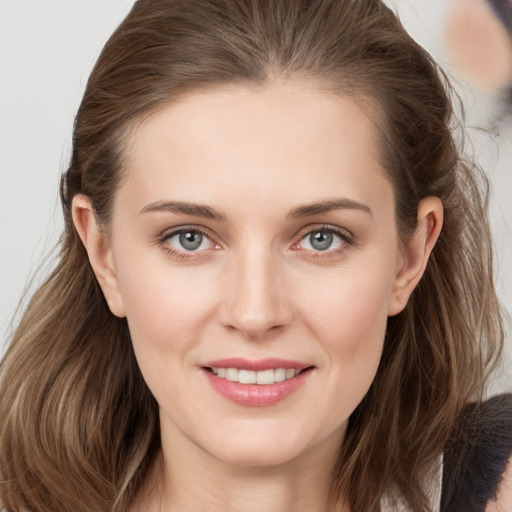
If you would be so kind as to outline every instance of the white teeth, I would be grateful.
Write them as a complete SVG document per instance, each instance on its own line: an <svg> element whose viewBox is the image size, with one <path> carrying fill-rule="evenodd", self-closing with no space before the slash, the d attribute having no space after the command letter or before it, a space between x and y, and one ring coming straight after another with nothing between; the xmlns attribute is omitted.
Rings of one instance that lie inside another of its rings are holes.
<svg viewBox="0 0 512 512"><path fill-rule="evenodd" d="M234 368L227 368L226 371L226 377L225 375L226 380L237 382L239 377L239 373L238 369Z"/></svg>
<svg viewBox="0 0 512 512"><path fill-rule="evenodd" d="M267 370L255 372L256 374L257 384L265 385L266 384L273 384L275 381L275 371L272 369L268 369L270 370Z"/></svg>
<svg viewBox="0 0 512 512"><path fill-rule="evenodd" d="M239 370L238 373L238 380L240 383L247 384L256 384L256 373L255 371L243 370Z"/></svg>
<svg viewBox="0 0 512 512"><path fill-rule="evenodd" d="M232 368L211 368L212 372L219 377L227 380L244 384L250 384L267 385L293 378L302 371L299 369L283 369L285 368L270 369L259 371L254 371Z"/></svg>
<svg viewBox="0 0 512 512"><path fill-rule="evenodd" d="M275 382L281 382L285 380L286 378L286 370L283 368L279 368L274 371L274 378Z"/></svg>

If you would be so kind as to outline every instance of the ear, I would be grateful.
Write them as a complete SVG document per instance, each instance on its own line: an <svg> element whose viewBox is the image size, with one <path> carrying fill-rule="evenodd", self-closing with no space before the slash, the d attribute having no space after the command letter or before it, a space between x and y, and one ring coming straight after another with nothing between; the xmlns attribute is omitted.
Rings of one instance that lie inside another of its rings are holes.
<svg viewBox="0 0 512 512"><path fill-rule="evenodd" d="M418 208L417 221L417 227L413 236L406 241L401 251L402 257L393 285L388 308L388 315L392 316L398 314L404 309L411 294L423 275L430 255L441 231L443 220L443 206L441 200L436 197L428 197L420 201Z"/></svg>
<svg viewBox="0 0 512 512"><path fill-rule="evenodd" d="M75 227L86 250L91 265L111 311L115 315L122 318L126 316L124 305L122 298L116 273L110 241L108 236L97 224L93 206L89 198L82 194L76 194L72 201L72 216Z"/></svg>

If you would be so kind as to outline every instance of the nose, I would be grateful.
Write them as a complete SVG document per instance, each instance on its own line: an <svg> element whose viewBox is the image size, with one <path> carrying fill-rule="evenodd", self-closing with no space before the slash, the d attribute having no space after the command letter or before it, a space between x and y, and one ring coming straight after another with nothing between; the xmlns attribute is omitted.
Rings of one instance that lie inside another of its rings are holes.
<svg viewBox="0 0 512 512"><path fill-rule="evenodd" d="M286 328L292 320L293 314L283 274L282 264L278 258L272 256L271 251L253 251L244 252L231 260L227 272L227 284L223 302L220 307L219 315L222 324L229 329L237 331L249 339L257 339L269 334L269 331L277 331Z"/></svg>

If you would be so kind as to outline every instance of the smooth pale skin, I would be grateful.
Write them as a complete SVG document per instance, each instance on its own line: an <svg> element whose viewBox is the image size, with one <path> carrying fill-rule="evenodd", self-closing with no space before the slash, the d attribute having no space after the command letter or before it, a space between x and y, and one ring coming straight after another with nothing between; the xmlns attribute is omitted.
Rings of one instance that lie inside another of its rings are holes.
<svg viewBox="0 0 512 512"><path fill-rule="evenodd" d="M419 204L417 233L405 244L399 243L395 217L393 190L379 164L373 124L353 100L321 91L314 83L288 81L252 88L233 86L193 93L142 121L130 134L126 176L116 196L112 223L107 234L97 229L89 199L80 195L73 199L73 218L112 313L128 320L136 355L145 379L160 406L162 441L161 471L156 467L146 496L133 510L199 511L326 511L331 471L351 413L365 395L375 375L382 349L387 317L400 313L421 277L442 226L443 208L439 198L428 197ZM211 388L200 367L205 361L229 357L290 359L316 366L304 386L281 402L269 407L245 407L229 401ZM175 228L196 226L210 234L199 250L186 252L174 239L161 240L160 234ZM222 216L222 220L169 211L141 211L148 206L168 201L178 201L206 205ZM350 232L353 242L349 244L335 235L332 248L322 252L310 246L308 234L325 226ZM344 207L296 218L291 213L300 206L347 198L370 209ZM183 257L169 254L170 246Z"/></svg>

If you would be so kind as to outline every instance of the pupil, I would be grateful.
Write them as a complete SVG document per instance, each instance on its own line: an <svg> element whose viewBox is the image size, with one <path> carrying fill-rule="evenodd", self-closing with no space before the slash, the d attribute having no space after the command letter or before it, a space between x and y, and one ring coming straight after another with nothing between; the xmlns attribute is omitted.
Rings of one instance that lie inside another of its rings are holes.
<svg viewBox="0 0 512 512"><path fill-rule="evenodd" d="M310 240L311 246L315 249L320 251L327 250L331 245L333 240L332 234L325 232L316 232L310 236Z"/></svg>
<svg viewBox="0 0 512 512"><path fill-rule="evenodd" d="M201 245L203 236L199 233L195 232L185 232L180 234L179 239L181 246L187 250L195 250Z"/></svg>

